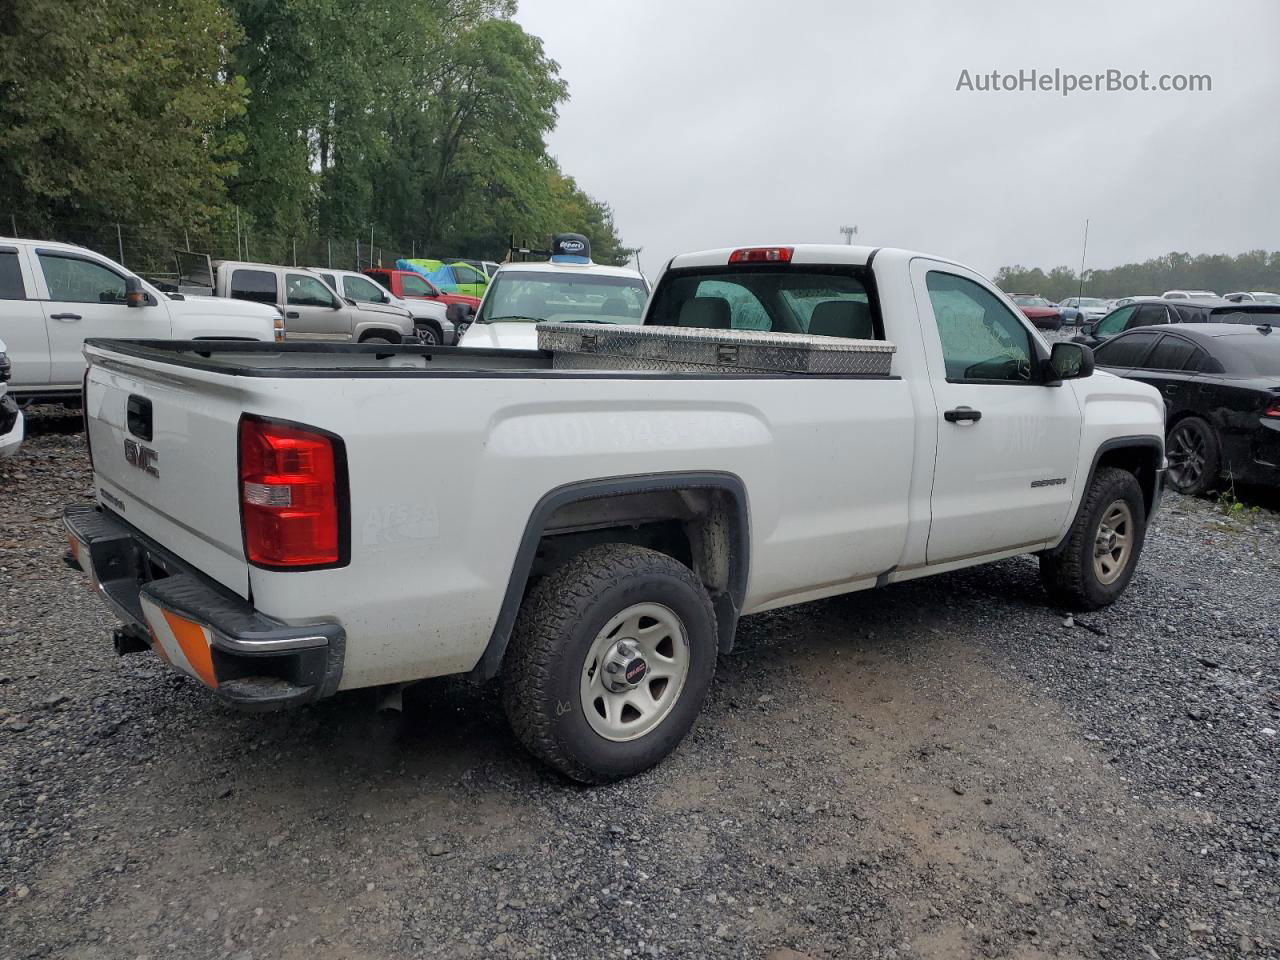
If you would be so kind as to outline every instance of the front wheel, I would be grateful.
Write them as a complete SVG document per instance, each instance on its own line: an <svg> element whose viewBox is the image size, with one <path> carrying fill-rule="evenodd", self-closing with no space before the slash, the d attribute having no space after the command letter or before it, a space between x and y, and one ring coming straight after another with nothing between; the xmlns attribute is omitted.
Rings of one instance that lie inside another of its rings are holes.
<svg viewBox="0 0 1280 960"><path fill-rule="evenodd" d="M441 344L442 338L435 328L429 325L421 325L416 328L416 333L418 338L423 345L432 346Z"/></svg>
<svg viewBox="0 0 1280 960"><path fill-rule="evenodd" d="M600 784L639 773L664 759L690 730L706 696L716 667L717 645L716 619L705 589L691 570L666 554L628 544L608 544L587 549L540 582L523 603L503 665L503 703L511 727L524 746L536 757L574 780Z"/></svg>
<svg viewBox="0 0 1280 960"><path fill-rule="evenodd" d="M1060 605L1075 609L1094 610L1111 604L1121 595L1132 578L1145 540L1146 514L1142 491L1134 475L1123 469L1104 467L1098 470L1088 490L1066 539L1058 548L1039 556L1042 581L1052 600Z"/></svg>

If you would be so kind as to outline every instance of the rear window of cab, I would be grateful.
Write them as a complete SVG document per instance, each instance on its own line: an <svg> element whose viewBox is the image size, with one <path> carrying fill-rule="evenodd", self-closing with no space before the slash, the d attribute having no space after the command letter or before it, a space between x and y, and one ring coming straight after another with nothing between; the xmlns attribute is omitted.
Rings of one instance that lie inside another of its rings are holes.
<svg viewBox="0 0 1280 960"><path fill-rule="evenodd" d="M646 323L652 325L761 331L867 339L884 339L874 287L863 268L800 265L782 268L748 265L692 268L668 271L657 286Z"/></svg>

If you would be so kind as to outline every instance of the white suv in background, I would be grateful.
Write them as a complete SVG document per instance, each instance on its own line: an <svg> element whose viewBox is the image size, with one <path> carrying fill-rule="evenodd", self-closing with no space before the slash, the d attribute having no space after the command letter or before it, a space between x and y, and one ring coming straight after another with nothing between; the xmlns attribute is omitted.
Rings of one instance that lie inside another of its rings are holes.
<svg viewBox="0 0 1280 960"><path fill-rule="evenodd" d="M8 394L8 382L11 376L11 365L7 355L5 343L0 339L0 458L9 457L16 453L22 442L24 434L24 422L23 415L12 396Z"/></svg>
<svg viewBox="0 0 1280 960"><path fill-rule="evenodd" d="M1218 299L1218 295L1212 291L1191 289L1185 290L1166 290L1162 295L1162 299L1214 300Z"/></svg>
<svg viewBox="0 0 1280 960"><path fill-rule="evenodd" d="M187 340L212 339L283 341L283 317L273 306L163 292L112 260L80 246L48 241L0 238L0 339L6 341L14 372L9 387L18 400L78 400L86 363L81 352L87 338Z"/></svg>
<svg viewBox="0 0 1280 960"><path fill-rule="evenodd" d="M415 330L422 343L452 345L456 339L454 326L447 317L447 308L445 304L426 300L397 297L371 277L354 271L316 267L310 267L310 271L321 277L327 284L344 297L359 303L388 304L401 308L412 315Z"/></svg>

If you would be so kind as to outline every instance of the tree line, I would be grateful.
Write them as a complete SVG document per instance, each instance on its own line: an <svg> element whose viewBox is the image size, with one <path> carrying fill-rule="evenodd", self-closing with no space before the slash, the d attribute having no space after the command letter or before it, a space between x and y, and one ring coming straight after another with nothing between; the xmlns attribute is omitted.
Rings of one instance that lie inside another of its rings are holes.
<svg viewBox="0 0 1280 960"><path fill-rule="evenodd" d="M1135 295L1159 295L1169 289L1205 289L1221 294L1236 291L1280 291L1280 251L1253 250L1238 255L1214 254L1191 255L1176 252L1137 263L1131 263L1107 269L1085 270L1083 281L1083 296L1111 298ZM1081 288L1080 276L1068 266L1058 266L1049 271L1017 265L1001 267L995 278L997 285L1008 292L1037 293L1056 301L1077 295Z"/></svg>
<svg viewBox="0 0 1280 960"><path fill-rule="evenodd" d="M586 194L547 152L546 140L569 89L540 42L514 22L515 0L137 0L10 0L0 4L0 212L4 231L13 217L29 233L69 221L180 225L194 233L226 233L240 226L261 236L376 236L414 242L424 254L502 258L511 238L540 240L560 229L587 234L598 262L622 263L631 255L620 240L609 205Z"/></svg>

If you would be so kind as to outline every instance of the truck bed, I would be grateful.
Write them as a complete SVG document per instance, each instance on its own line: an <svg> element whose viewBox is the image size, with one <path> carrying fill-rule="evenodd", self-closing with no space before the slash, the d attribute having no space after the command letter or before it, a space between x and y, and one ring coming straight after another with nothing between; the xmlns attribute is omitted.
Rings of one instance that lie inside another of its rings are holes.
<svg viewBox="0 0 1280 960"><path fill-rule="evenodd" d="M86 354L105 352L231 376L250 377L376 377L532 375L572 379L610 377L641 378L691 378L724 377L742 378L813 377L868 379L890 379L892 375L860 373L805 373L790 371L737 370L731 367L699 370L610 370L564 369L556 366L551 351L445 347L412 344L290 343L118 340L87 339Z"/></svg>

